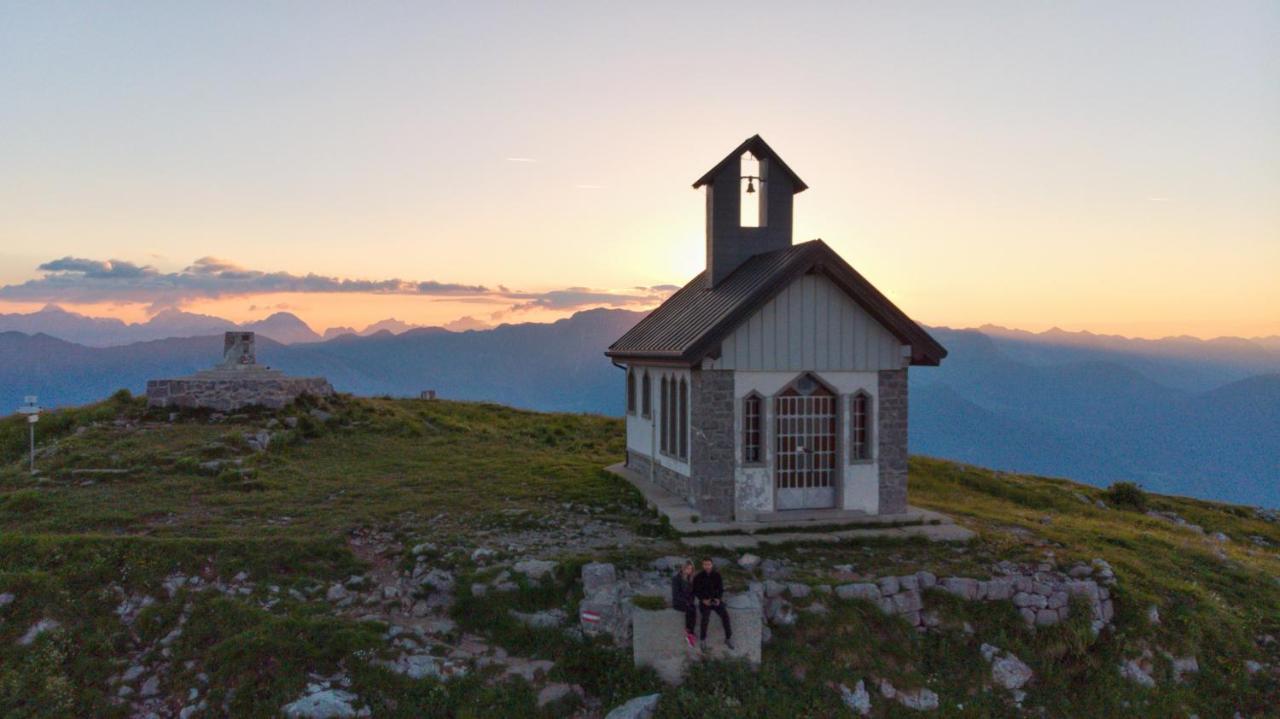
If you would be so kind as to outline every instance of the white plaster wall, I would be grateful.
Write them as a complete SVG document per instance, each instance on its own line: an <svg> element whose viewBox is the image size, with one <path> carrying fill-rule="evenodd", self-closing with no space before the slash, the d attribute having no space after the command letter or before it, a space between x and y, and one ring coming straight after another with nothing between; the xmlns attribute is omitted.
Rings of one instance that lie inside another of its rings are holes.
<svg viewBox="0 0 1280 719"><path fill-rule="evenodd" d="M661 378L665 376L678 382L681 377L689 384L692 380L690 371L686 369L640 365L633 365L636 378L636 413L626 415L626 427L627 449L655 458L658 464L686 476L690 474L689 462L662 453L657 449L661 446L657 431L657 426L660 410ZM649 372L651 387L651 418L642 417L643 405L643 378L645 371ZM694 432L691 421L688 428L690 433ZM691 448L693 438L689 436L688 441Z"/></svg>
<svg viewBox="0 0 1280 719"><path fill-rule="evenodd" d="M735 461L736 507L738 516L744 518L757 513L774 511L773 471L774 447L774 419L772 396L802 373L792 371L736 371L734 375L735 419ZM871 439L872 461L850 463L847 447L852 394L860 390L866 392L872 399L873 417L879 417L878 373L874 371L836 371L813 373L838 393L840 418L839 453L841 460L839 507L848 510L858 510L873 514L879 511L879 473L874 433ZM743 466L743 429L742 400L754 390L763 397L763 433L764 465Z"/></svg>

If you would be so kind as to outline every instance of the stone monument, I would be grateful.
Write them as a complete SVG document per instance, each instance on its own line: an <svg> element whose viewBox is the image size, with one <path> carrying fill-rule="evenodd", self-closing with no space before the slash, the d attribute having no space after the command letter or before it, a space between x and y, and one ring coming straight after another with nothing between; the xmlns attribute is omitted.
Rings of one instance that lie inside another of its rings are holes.
<svg viewBox="0 0 1280 719"><path fill-rule="evenodd" d="M155 407L207 408L225 412L256 405L274 409L282 408L302 395L329 396L335 394L332 385L323 377L300 378L287 376L282 371L256 364L256 348L254 332L225 332L222 360L213 368L180 378L148 380L147 387L148 406Z"/></svg>

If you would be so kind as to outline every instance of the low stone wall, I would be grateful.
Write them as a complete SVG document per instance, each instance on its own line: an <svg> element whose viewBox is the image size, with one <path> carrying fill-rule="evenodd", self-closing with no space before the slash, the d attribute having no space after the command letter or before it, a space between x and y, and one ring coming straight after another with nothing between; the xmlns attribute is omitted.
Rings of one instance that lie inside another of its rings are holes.
<svg viewBox="0 0 1280 719"><path fill-rule="evenodd" d="M280 376L271 378L220 379L170 379L148 380L146 392L149 407L206 408L227 412L255 405L275 409L282 408L302 395L327 396L335 394L332 386L325 378L297 378Z"/></svg>
<svg viewBox="0 0 1280 719"><path fill-rule="evenodd" d="M1092 626L1095 633L1111 622L1114 615L1114 607L1108 586L1114 582L1114 574L1106 563L1096 559L1094 566L1081 565L1070 574L1037 571L1031 574L1013 574L985 580L963 577L938 578L930 572L919 572L912 575L883 577L873 582L856 582L835 587L836 596L846 599L862 599L876 603L884 613L903 616L909 623L924 629L938 625L938 618L931 612L924 610L921 592L935 587L968 601L1008 601L1013 603L1026 623L1032 626L1046 626L1055 624L1069 617L1071 596L1081 596L1089 603Z"/></svg>
<svg viewBox="0 0 1280 719"><path fill-rule="evenodd" d="M654 464L649 456L628 449L627 454L627 467L637 472L647 479L651 476L651 465L653 470L652 479L659 486L686 501L690 501L691 494L690 479L658 463Z"/></svg>

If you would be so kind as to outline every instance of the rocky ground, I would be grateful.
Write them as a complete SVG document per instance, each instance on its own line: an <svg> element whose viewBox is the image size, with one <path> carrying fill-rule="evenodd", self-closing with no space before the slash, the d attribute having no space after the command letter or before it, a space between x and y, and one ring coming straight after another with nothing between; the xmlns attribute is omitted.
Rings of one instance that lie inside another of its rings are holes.
<svg viewBox="0 0 1280 719"><path fill-rule="evenodd" d="M0 704L9 716L208 717L501 716L590 717L879 716L1268 716L1280 695L1280 529L1274 512L1149 496L1136 508L1092 487L916 459L912 464L913 501L951 514L979 535L963 546L877 541L824 545L780 545L715 556L736 606L761 617L759 664L695 650L673 686L633 661L632 610L661 611L672 571L694 552L664 528L627 487L601 471L617 451L616 425L608 420L541 415L471 405L354 401L260 417L152 417L125 406L69 426L42 458L50 469L33 479L13 467L0 474Z"/></svg>

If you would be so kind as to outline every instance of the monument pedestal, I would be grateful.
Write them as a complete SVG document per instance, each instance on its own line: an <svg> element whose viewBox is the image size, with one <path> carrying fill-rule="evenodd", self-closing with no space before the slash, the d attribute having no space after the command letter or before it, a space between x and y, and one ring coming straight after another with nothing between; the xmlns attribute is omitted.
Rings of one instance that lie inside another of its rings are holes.
<svg viewBox="0 0 1280 719"><path fill-rule="evenodd" d="M278 370L257 365L254 332L227 332L224 341L224 358L215 368L180 378L148 380L146 392L149 407L205 408L228 412L251 406L260 406L272 409L282 408L302 395L329 396L335 393L330 383L323 377L301 378L288 376Z"/></svg>

